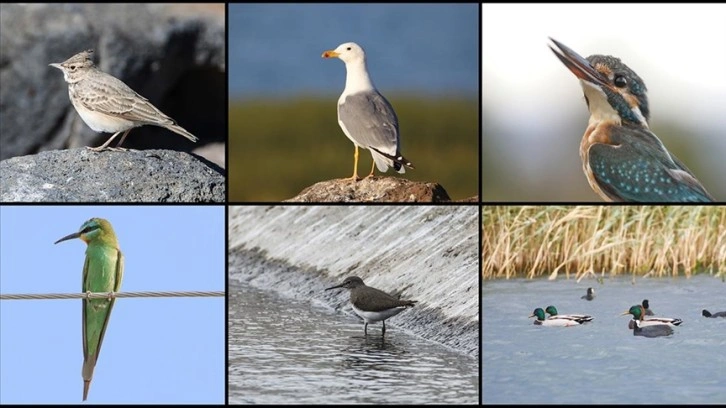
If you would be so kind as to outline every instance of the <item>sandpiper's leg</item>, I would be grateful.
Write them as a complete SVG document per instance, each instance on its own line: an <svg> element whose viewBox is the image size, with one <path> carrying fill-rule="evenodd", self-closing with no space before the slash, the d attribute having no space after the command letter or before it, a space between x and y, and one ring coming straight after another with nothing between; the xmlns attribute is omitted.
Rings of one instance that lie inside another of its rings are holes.
<svg viewBox="0 0 726 408"><path fill-rule="evenodd" d="M383 320L383 324L382 335L384 335L386 330L385 321L386 320Z"/></svg>
<svg viewBox="0 0 726 408"><path fill-rule="evenodd" d="M366 322L364 326L364 332L367 336L367 327L368 323Z"/></svg>

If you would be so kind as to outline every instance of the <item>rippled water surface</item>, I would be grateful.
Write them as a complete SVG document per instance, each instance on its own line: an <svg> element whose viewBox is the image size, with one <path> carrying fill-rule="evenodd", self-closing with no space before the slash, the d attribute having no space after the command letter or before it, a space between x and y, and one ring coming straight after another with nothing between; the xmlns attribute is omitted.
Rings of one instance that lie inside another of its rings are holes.
<svg viewBox="0 0 726 408"><path fill-rule="evenodd" d="M634 282L629 278L606 279L602 285L590 279L577 283L573 280L519 280L484 282L482 295L482 398L485 403L726 403L726 318L705 318L700 315L703 308L713 312L726 310L726 283L707 275L688 279L638 279ZM647 298L656 316L680 318L684 321L670 337L653 338L635 337L627 327L629 318L618 314ZM560 314L588 314L594 317L593 322L580 326L560 328L535 326L529 316L536 307L544 307L555 304ZM596 298L592 302L580 298L590 286L596 289Z"/></svg>
<svg viewBox="0 0 726 408"><path fill-rule="evenodd" d="M388 320L385 339L381 338L380 324L369 325L367 338L363 332L363 325L358 318L314 303L281 297L271 292L262 291L230 280L229 299L229 402L233 404L273 404L360 403L425 404L436 403L459 404L478 404L479 366L477 359L452 351L442 346L408 334L395 326L395 317Z"/></svg>

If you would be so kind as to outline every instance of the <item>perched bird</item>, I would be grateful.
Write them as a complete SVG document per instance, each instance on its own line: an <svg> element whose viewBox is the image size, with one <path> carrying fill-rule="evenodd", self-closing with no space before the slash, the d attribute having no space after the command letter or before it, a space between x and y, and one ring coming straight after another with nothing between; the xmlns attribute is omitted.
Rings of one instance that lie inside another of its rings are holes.
<svg viewBox="0 0 726 408"><path fill-rule="evenodd" d="M545 318L545 311L541 308L536 308L533 312L528 318L535 317L534 324L537 325L559 327L563 327L574 326L579 325L590 320L586 320L574 318Z"/></svg>
<svg viewBox="0 0 726 408"><path fill-rule="evenodd" d="M663 324L675 327L681 324L683 320L676 318L653 317L646 319L644 319L643 305L633 305L629 310L622 313L621 316L629 314L633 315L633 319L629 323L629 328L633 329L636 320L640 322L640 327L643 327L651 325L663 325Z"/></svg>
<svg viewBox="0 0 726 408"><path fill-rule="evenodd" d="M726 311L719 312L712 314L707 310L704 309L701 314L705 317L709 318L726 317Z"/></svg>
<svg viewBox="0 0 726 408"><path fill-rule="evenodd" d="M166 128L194 142L199 139L180 126L171 118L163 113L142 96L137 93L120 80L97 69L92 59L93 49L78 53L62 63L48 64L61 70L68 85L70 101L84 122L92 129L97 132L115 133L107 142L98 147L89 149L95 151L102 151L116 138L119 133L125 132L118 144L117 148L121 145L128 134L133 128L144 125L153 125Z"/></svg>
<svg viewBox="0 0 726 408"><path fill-rule="evenodd" d="M605 201L624 202L710 202L715 200L688 168L672 154L649 128L649 108L645 85L642 79L619 59L611 56L593 55L585 59L562 43L551 38L556 47L549 46L558 58L580 81L590 113L590 119L580 146L580 154L585 174L592 189Z"/></svg>
<svg viewBox="0 0 726 408"><path fill-rule="evenodd" d="M370 149L374 162L369 177L374 176L374 167L378 167L379 172L386 172L389 167L400 173L405 173L404 166L414 169L412 163L402 156L400 149L400 136L397 116L389 102L378 92L370 78L367 69L365 51L353 41L339 45L335 50L324 51L322 58L340 58L345 64L347 73L345 88L338 101L338 122L345 135L353 142L355 147L354 160L354 172L351 179L355 181L359 180L357 168L359 154L357 148Z"/></svg>
<svg viewBox="0 0 726 408"><path fill-rule="evenodd" d="M86 255L82 275L82 291L87 293L98 292L119 292L124 270L124 258L112 226L107 220L99 218L92 218L81 225L79 231L66 236L58 240L55 244L67 240L78 238L87 243ZM82 377L84 382L83 401L87 399L89 388L113 307L115 302L115 298L109 299L82 299L82 332L84 360L82 370Z"/></svg>
<svg viewBox="0 0 726 408"><path fill-rule="evenodd" d="M643 306L645 316L653 316L654 314L650 308L649 307L649 301L646 299L645 298L642 302L642 308Z"/></svg>
<svg viewBox="0 0 726 408"><path fill-rule="evenodd" d="M404 300L400 300L378 289L366 286L360 277L352 276L345 279L342 284L324 289L329 290L339 288L343 288L350 289L350 302L355 313L365 320L364 333L367 334L367 324L382 321L383 325L382 334L385 334L386 327L385 320L396 315L409 307L415 306L416 301Z"/></svg>
<svg viewBox="0 0 726 408"><path fill-rule="evenodd" d="M581 297L581 299L585 299L589 301L593 300L595 297L595 292L593 288L591 287L587 289L587 294Z"/></svg>
<svg viewBox="0 0 726 408"><path fill-rule="evenodd" d="M634 336L655 337L668 336L673 334L673 330L670 326L665 324L649 325L642 325L643 322L636 320L632 320L633 324L631 328Z"/></svg>
<svg viewBox="0 0 726 408"><path fill-rule="evenodd" d="M544 311L550 315L547 319L565 319L579 321L582 323L585 323L593 320L593 317L588 315L576 314L572 314L560 315L555 307L556 306L549 305Z"/></svg>

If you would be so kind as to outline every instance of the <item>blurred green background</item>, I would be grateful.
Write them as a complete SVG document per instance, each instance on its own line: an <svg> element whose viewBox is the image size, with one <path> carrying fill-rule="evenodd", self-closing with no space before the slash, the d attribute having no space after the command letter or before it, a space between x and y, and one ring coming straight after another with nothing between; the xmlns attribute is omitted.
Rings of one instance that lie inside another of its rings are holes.
<svg viewBox="0 0 726 408"><path fill-rule="evenodd" d="M293 98L261 98L238 100L230 100L229 121L229 198L230 202L279 201L294 197L305 188L317 182L333 179L351 177L353 170L354 146L338 126L336 106L339 94L326 96L301 96ZM440 183L445 188L453 201L479 195L479 105L476 98L457 96L426 96L394 93L386 96L396 111L399 121L402 154L417 167L401 175L390 169L385 175L376 170L376 176L399 176L410 180ZM361 150L358 168L359 176L366 176L370 170L372 159L369 150Z"/></svg>

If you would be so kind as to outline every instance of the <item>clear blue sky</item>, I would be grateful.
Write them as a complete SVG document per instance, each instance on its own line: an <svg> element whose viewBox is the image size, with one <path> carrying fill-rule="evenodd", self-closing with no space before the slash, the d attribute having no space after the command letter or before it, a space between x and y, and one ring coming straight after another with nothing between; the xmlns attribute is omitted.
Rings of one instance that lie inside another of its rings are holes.
<svg viewBox="0 0 726 408"><path fill-rule="evenodd" d="M224 208L217 206L46 206L0 207L0 292L4 294L33 293L78 293L81 289L81 276L86 246L83 241L76 239L53 245L56 240L78 230L82 223L92 217L106 218L112 223L125 257L125 272L121 291L221 291L225 289L225 231ZM223 297L207 298L123 298L116 301L95 371L87 403L225 403L225 302ZM83 383L81 376L82 359L81 300L0 300L0 403L81 403Z"/></svg>

